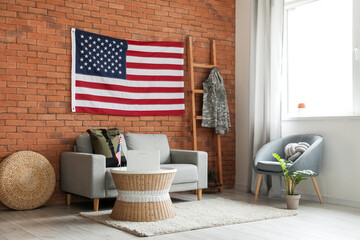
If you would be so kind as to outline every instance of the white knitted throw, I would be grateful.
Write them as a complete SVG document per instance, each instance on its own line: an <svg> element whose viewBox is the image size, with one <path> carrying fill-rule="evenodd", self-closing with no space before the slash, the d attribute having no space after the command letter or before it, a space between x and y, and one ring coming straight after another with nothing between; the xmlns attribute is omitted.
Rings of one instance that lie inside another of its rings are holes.
<svg viewBox="0 0 360 240"><path fill-rule="evenodd" d="M298 143L290 143L286 145L284 150L285 152L285 159L289 160L294 161L299 157L300 157L301 154L307 150L310 146L308 143L304 142L300 142Z"/></svg>

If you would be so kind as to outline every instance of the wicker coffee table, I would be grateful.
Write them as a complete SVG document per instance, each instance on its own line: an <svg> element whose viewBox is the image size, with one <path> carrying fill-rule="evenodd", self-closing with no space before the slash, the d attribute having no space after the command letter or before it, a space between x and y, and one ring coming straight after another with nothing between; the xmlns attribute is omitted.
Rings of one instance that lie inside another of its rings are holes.
<svg viewBox="0 0 360 240"><path fill-rule="evenodd" d="M175 212L169 195L169 190L176 172L176 169L168 168L162 168L158 171L150 172L135 172L127 171L125 167L119 170L113 168L111 172L115 185L118 191L118 195L110 217L114 219L124 221L145 222L156 221L171 218L175 216Z"/></svg>

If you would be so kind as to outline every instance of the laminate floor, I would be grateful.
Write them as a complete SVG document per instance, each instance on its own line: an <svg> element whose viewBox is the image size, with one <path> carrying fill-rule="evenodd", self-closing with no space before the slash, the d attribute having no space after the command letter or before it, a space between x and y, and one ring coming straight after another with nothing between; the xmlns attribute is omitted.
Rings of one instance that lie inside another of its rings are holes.
<svg viewBox="0 0 360 240"><path fill-rule="evenodd" d="M349 239L360 240L360 209L350 207L307 201L301 201L297 216L254 222L176 233L145 238L150 239L215 239L327 239ZM49 239L74 240L78 239L95 240L99 239L114 240L133 239L137 237L127 233L92 221L82 217L78 213L82 211L92 211L92 202L84 202L82 203L75 203L69 206L61 205L45 206L35 210L23 211L4 210L0 211L0 240L41 239ZM253 203L253 195L232 189L219 193L203 193L203 199L209 199L219 197ZM286 208L285 199L271 199L260 197L257 204L267 205L279 208ZM196 195L189 193L171 194L173 201L196 201ZM115 200L100 200L100 210L111 209Z"/></svg>

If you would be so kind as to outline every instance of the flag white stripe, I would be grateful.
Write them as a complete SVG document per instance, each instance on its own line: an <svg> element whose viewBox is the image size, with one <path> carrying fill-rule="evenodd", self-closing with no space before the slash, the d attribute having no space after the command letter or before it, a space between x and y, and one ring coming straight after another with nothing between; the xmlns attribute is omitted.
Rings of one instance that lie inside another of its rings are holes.
<svg viewBox="0 0 360 240"><path fill-rule="evenodd" d="M80 74L76 74L74 79L78 80L95 83L109 84L122 86L135 87L184 87L184 82L180 81L133 81L116 78L101 77L89 75Z"/></svg>
<svg viewBox="0 0 360 240"><path fill-rule="evenodd" d="M81 107L90 107L94 108L111 109L117 110L119 109L123 110L142 111L147 111L166 110L184 110L185 108L184 104L158 105L131 105L125 104L111 103L92 101L80 100L76 100L76 106Z"/></svg>
<svg viewBox="0 0 360 240"><path fill-rule="evenodd" d="M157 70L147 69L141 69L131 68L127 68L126 71L127 75L141 75L160 76L182 76L184 75L184 71L182 70L161 70L155 69Z"/></svg>
<svg viewBox="0 0 360 240"><path fill-rule="evenodd" d="M88 94L98 96L115 97L119 98L134 99L184 99L184 93L133 93L118 91L109 90L95 89L83 87L76 87L75 90L76 93L84 94Z"/></svg>
<svg viewBox="0 0 360 240"><path fill-rule="evenodd" d="M144 57L126 56L126 62L136 63L140 63L159 64L167 64L182 65L184 64L184 60L183 59L169 58L162 58Z"/></svg>
<svg viewBox="0 0 360 240"><path fill-rule="evenodd" d="M149 52L153 52L172 53L178 53L183 54L184 52L184 48L180 47L169 47L153 46L135 45L128 44L128 50L134 51Z"/></svg>

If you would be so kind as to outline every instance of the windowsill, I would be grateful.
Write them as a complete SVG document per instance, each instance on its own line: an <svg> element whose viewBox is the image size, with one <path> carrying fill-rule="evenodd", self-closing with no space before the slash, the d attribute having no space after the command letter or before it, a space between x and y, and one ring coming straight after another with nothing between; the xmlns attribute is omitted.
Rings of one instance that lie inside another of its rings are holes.
<svg viewBox="0 0 360 240"><path fill-rule="evenodd" d="M282 117L281 121L312 121L317 120L321 121L328 120L360 120L360 116L302 116L300 117Z"/></svg>

